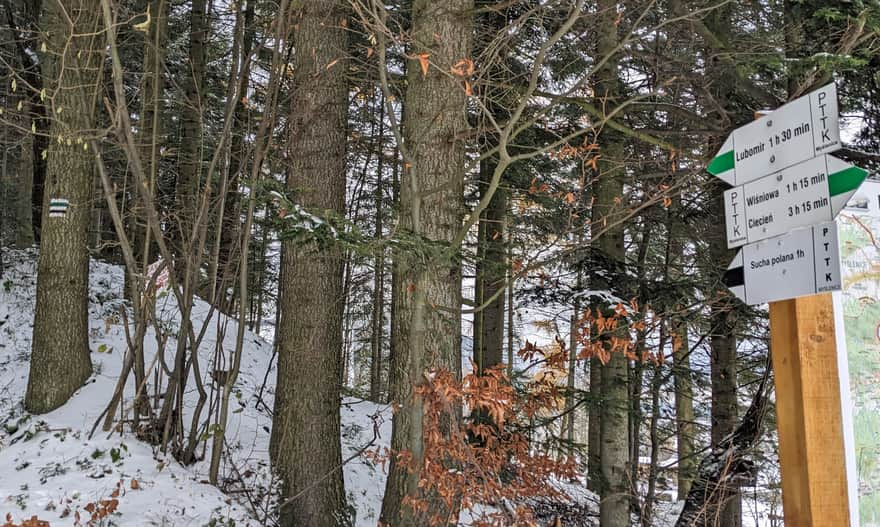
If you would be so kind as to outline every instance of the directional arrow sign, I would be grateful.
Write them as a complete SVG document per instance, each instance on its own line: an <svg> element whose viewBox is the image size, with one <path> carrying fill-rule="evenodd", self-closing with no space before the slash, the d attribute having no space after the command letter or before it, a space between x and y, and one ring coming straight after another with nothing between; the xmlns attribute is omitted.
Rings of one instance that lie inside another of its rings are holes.
<svg viewBox="0 0 880 527"><path fill-rule="evenodd" d="M726 191L724 197L728 247L732 248L783 234L794 229L834 219L867 176L868 172L829 155L823 155L805 161L776 173Z"/></svg>
<svg viewBox="0 0 880 527"><path fill-rule="evenodd" d="M834 221L821 223L810 228L798 229L787 234L747 245L740 250L729 266L723 278L724 282L736 296L746 303L753 305L841 289L841 281L837 228Z"/></svg>
<svg viewBox="0 0 880 527"><path fill-rule="evenodd" d="M832 152L840 148L837 95L836 86L832 83L788 103L755 121L737 129L728 137L716 156L712 159L707 168L709 172L731 185L741 185L791 166L818 155Z"/></svg>

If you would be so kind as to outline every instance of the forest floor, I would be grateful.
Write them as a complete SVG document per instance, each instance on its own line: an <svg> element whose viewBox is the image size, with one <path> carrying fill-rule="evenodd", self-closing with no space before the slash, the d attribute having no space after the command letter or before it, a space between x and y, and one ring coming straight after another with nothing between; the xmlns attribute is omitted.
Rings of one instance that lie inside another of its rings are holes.
<svg viewBox="0 0 880 527"><path fill-rule="evenodd" d="M245 332L243 363L231 402L227 441L230 450L222 465L220 483L226 493L208 483L210 451L199 450L201 460L186 467L129 433L107 433L99 426L90 440L90 431L109 401L122 366L126 337L117 312L122 303L123 269L97 261L91 263L89 317L94 374L64 407L45 415L31 416L23 410L31 345L36 279L36 258L32 252L4 253L7 266L0 281L0 522L9 514L15 524L34 516L55 526L75 525L77 511L84 525L91 516L89 510L114 509L99 525L142 526L227 526L262 525L276 486L269 472L268 446L275 379L274 368L266 375L273 346L251 332ZM386 406L347 397L342 408L342 455L347 458L371 443L370 449L387 447L391 432L390 411ZM384 471L359 455L345 466L345 482L350 501L357 510L357 526L376 526L384 484ZM206 385L211 382L207 373L218 343L227 354L234 349L237 321L215 314L208 324L201 348L201 361ZM160 319L172 329L179 324L179 314L168 296L157 300ZM210 308L197 300L192 318L198 333ZM152 327L145 338L147 366L158 348ZM191 411L198 395L191 381L187 400ZM134 388L130 382L125 393L130 401ZM172 353L176 344L169 339L166 353Z"/></svg>
<svg viewBox="0 0 880 527"><path fill-rule="evenodd" d="M92 525L143 526L221 526L272 525L270 513L279 488L270 473L268 451L275 380L271 343L246 330L243 361L232 399L219 488L208 483L210 446L197 452L199 460L186 467L154 446L137 439L125 426L125 432L105 432L99 425L90 439L90 432L107 405L121 369L127 340L119 315L124 279L122 268L95 260L91 261L89 317L93 375L65 406L46 415L29 415L23 407L29 367L36 282L36 254L31 251L4 253L6 267L0 282L0 522L9 517L15 524L35 516L52 526L85 525L96 511L102 516ZM348 396L343 400L341 438L345 463L345 484L350 503L356 510L357 527L376 526L385 484L385 471L359 453L387 448L391 433L391 408ZM209 318L209 305L197 299L192 316L196 334L206 325L200 351L201 374L208 389L217 346L228 355L234 349L237 321L215 313ZM597 526L597 498L576 484L566 486L579 505L562 525ZM170 295L158 295L157 310L162 330L173 335L180 324L179 312ZM678 504L659 502L655 526L672 525ZM145 357L148 368L158 348L152 325L145 336ZM198 395L191 378L187 393L187 411L192 412ZM126 388L126 419L131 419L129 405L134 389L131 382ZM172 337L166 345L166 354L172 353L176 345ZM469 523L464 512L461 524Z"/></svg>

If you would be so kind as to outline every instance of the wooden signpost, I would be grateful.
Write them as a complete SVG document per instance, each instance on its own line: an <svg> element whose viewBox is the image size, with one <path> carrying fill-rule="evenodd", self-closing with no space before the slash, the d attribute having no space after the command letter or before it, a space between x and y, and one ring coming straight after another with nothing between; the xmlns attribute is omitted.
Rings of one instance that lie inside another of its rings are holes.
<svg viewBox="0 0 880 527"><path fill-rule="evenodd" d="M830 83L733 132L707 170L731 185L739 185L725 195L725 205L736 191L744 201L752 195L751 218L765 223L749 225L744 206L734 212L732 207L726 207L729 247L743 246L725 276L725 281L737 297L750 304L770 303L771 352L776 391L777 423L785 525L791 527L850 527L858 511L851 511L847 475L834 313L831 292L841 288L836 229L831 221L867 173L824 154L840 148L836 87ZM828 176L846 170L846 190L828 181ZM793 213L790 209L802 197L809 197L810 210ZM812 211L818 202L820 212Z"/></svg>
<svg viewBox="0 0 880 527"><path fill-rule="evenodd" d="M843 433L840 384L839 380L832 294L826 293L799 298L770 302L771 350L776 392L777 423L785 525L796 527L846 527L851 524Z"/></svg>

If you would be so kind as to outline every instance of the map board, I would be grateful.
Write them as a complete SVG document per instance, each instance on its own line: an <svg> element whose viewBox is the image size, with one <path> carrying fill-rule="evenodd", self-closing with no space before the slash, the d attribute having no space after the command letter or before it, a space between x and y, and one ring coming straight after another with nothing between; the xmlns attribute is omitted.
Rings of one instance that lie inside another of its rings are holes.
<svg viewBox="0 0 880 527"><path fill-rule="evenodd" d="M841 271L843 284L841 296L843 328L846 347L838 347L841 353L846 352L853 442L855 468L858 476L858 516L861 527L880 527L880 183L868 180L864 183L837 218L840 246Z"/></svg>

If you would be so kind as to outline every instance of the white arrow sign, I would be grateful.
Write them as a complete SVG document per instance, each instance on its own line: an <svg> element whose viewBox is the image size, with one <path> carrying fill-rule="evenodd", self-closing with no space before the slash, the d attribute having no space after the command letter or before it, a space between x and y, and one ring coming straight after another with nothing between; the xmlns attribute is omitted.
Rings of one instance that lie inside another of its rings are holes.
<svg viewBox="0 0 880 527"><path fill-rule="evenodd" d="M783 234L797 228L833 220L846 204L867 176L868 172L829 155L823 155L805 161L776 173L726 191L724 197L728 247L732 248Z"/></svg>
<svg viewBox="0 0 880 527"><path fill-rule="evenodd" d="M747 245L741 249L729 266L723 281L737 297L746 303L752 305L841 289L841 279L837 230L836 223L832 221L821 223L810 228L799 229L785 235Z"/></svg>
<svg viewBox="0 0 880 527"><path fill-rule="evenodd" d="M727 139L716 156L712 159L707 168L709 172L731 185L741 185L791 166L818 155L832 152L840 148L837 95L836 86L832 83L807 94L784 105L772 112L749 124L736 129Z"/></svg>

